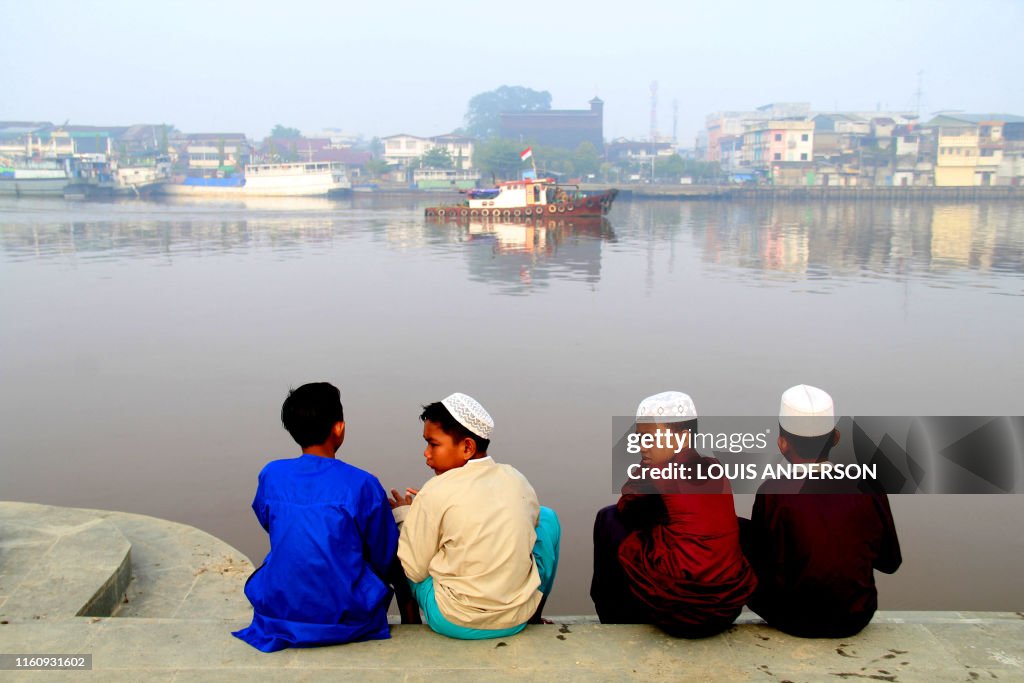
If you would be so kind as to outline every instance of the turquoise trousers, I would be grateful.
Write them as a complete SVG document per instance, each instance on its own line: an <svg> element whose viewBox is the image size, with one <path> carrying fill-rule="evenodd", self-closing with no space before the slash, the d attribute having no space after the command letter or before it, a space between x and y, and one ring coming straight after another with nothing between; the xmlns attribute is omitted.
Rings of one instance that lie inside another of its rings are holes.
<svg viewBox="0 0 1024 683"><path fill-rule="evenodd" d="M521 631L526 627L526 623L513 627L502 629L475 629L453 624L444 617L437 605L432 577L427 577L424 581L417 583L410 581L410 586L427 623L434 632L453 638L471 640L478 640L511 636ZM541 581L539 589L546 597L551 592L558 564L561 528L557 516L553 510L542 506L540 510L536 541L532 551Z"/></svg>

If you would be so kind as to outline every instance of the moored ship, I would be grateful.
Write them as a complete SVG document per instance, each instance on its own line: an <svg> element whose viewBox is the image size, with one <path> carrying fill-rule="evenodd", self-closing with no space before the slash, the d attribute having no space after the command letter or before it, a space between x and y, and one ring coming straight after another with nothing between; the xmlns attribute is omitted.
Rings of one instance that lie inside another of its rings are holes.
<svg viewBox="0 0 1024 683"><path fill-rule="evenodd" d="M0 195L27 196L62 196L66 187L72 182L72 176L66 165L58 161L46 162L26 161L12 166L0 165Z"/></svg>
<svg viewBox="0 0 1024 683"><path fill-rule="evenodd" d="M599 217L607 214L619 190L614 189L592 194L581 191L577 185L561 184L551 178L538 179L525 178L521 180L499 183L495 188L466 191L466 199L462 203L425 208L425 216L436 218L459 219L464 218L502 220L548 217Z"/></svg>
<svg viewBox="0 0 1024 683"><path fill-rule="evenodd" d="M185 177L176 182L162 185L157 189L162 195L219 198L252 197L326 196L351 189L351 184L347 177L343 165L331 162L316 162L252 164L246 166L244 174L224 177Z"/></svg>

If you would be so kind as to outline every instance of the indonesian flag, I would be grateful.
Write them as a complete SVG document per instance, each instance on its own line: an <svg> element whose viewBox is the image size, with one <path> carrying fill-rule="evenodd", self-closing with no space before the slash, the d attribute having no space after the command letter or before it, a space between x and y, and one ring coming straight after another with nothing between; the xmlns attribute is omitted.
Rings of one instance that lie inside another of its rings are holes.
<svg viewBox="0 0 1024 683"><path fill-rule="evenodd" d="M525 161L532 157L532 147L528 147L520 153L521 161Z"/></svg>

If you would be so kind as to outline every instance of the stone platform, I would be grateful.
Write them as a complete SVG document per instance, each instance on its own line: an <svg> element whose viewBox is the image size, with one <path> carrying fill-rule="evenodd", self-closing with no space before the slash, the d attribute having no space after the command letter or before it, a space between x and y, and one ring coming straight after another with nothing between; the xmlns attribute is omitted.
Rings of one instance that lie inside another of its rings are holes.
<svg viewBox="0 0 1024 683"><path fill-rule="evenodd" d="M0 680L43 680L222 681L256 678L278 681L348 680L371 681L417 681L444 678L447 683L466 681L569 680L573 681L686 680L814 681L829 680L937 681L1024 680L1024 615L1017 613L882 612L861 634L849 639L806 640L785 636L746 613L726 634L698 641L676 640L651 627L599 625L592 616L555 618L555 625L532 626L512 638L464 643L439 636L423 626L393 626L391 640L262 654L229 634L248 623L251 612L241 588L253 567L242 554L217 539L191 527L137 515L0 502L0 654L91 654L92 671L2 671Z"/></svg>

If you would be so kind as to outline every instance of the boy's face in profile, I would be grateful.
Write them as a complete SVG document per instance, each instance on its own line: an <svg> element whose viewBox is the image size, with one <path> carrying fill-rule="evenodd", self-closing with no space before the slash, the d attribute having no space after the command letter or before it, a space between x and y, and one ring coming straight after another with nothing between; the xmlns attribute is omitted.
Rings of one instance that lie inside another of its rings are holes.
<svg viewBox="0 0 1024 683"><path fill-rule="evenodd" d="M423 426L423 437L427 444L424 453L427 466L439 475L445 472L465 465L472 454L465 443L468 439L457 442L448 434L444 432L438 423L427 420Z"/></svg>
<svg viewBox="0 0 1024 683"><path fill-rule="evenodd" d="M640 446L641 466L646 468L663 466L673 459L676 454L674 448L669 444L673 443L665 435L670 429L668 425L649 423L637 423L636 432L641 435ZM663 448L657 448L657 433L660 429ZM650 443L650 447L645 447L644 434L651 434L645 439Z"/></svg>

